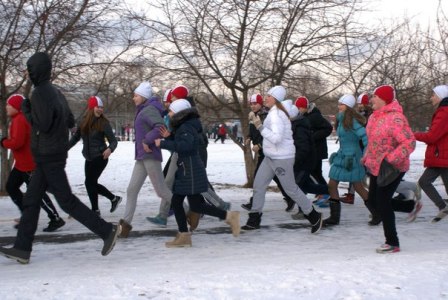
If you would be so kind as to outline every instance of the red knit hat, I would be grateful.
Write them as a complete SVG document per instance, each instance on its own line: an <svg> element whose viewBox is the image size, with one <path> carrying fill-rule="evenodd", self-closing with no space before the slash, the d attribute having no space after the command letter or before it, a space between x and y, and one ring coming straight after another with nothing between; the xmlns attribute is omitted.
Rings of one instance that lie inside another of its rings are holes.
<svg viewBox="0 0 448 300"><path fill-rule="evenodd" d="M91 110L92 110L96 107L103 107L103 103L101 99L97 96L91 96L88 100L88 109Z"/></svg>
<svg viewBox="0 0 448 300"><path fill-rule="evenodd" d="M172 89L171 94L171 95L176 97L178 99L184 99L188 96L189 92L189 91L185 86L181 85L179 85Z"/></svg>
<svg viewBox="0 0 448 300"><path fill-rule="evenodd" d="M298 108L305 108L307 109L309 105L309 100L305 97L303 96L298 97L295 101L295 106Z"/></svg>
<svg viewBox="0 0 448 300"><path fill-rule="evenodd" d="M385 101L386 104L390 104L395 98L395 92L392 86L388 85L383 85L376 88L373 94L377 96L384 101Z"/></svg>
<svg viewBox="0 0 448 300"><path fill-rule="evenodd" d="M17 111L21 111L21 106L24 99L24 96L23 96L19 94L12 94L7 100L7 104L11 106L17 110Z"/></svg>
<svg viewBox="0 0 448 300"><path fill-rule="evenodd" d="M167 90L166 90L164 95L163 98L163 102L171 103L172 101L171 96L172 98L172 91L173 90L169 89Z"/></svg>
<svg viewBox="0 0 448 300"><path fill-rule="evenodd" d="M359 95L357 100L358 104L367 105L369 104L369 97L367 93L363 93Z"/></svg>
<svg viewBox="0 0 448 300"><path fill-rule="evenodd" d="M249 102L252 103L256 103L260 105L263 105L263 99L262 95L258 94L253 94L250 98Z"/></svg>

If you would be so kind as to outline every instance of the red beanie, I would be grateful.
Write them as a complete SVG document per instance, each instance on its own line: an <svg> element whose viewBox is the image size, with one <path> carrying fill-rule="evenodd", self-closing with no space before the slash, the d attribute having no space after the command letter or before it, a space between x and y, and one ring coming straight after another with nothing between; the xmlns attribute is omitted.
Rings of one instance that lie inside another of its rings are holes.
<svg viewBox="0 0 448 300"><path fill-rule="evenodd" d="M171 96L172 98L172 91L173 90L169 89L167 90L166 90L164 95L163 98L163 102L171 103L172 101Z"/></svg>
<svg viewBox="0 0 448 300"><path fill-rule="evenodd" d="M309 101L306 97L302 96L301 96L297 98L295 102L295 106L298 108L305 108L307 109L309 105Z"/></svg>
<svg viewBox="0 0 448 300"><path fill-rule="evenodd" d="M388 85L383 85L376 88L373 94L377 96L384 101L385 101L386 104L390 104L395 98L395 92L392 86Z"/></svg>
<svg viewBox="0 0 448 300"><path fill-rule="evenodd" d="M24 99L24 98L22 95L18 94L13 94L15 95L11 95L7 100L7 104L8 104L14 108L18 111L21 111L21 106Z"/></svg>
<svg viewBox="0 0 448 300"><path fill-rule="evenodd" d="M253 94L250 98L249 102L252 103L256 103L260 105L263 105L263 97L259 94Z"/></svg>
<svg viewBox="0 0 448 300"><path fill-rule="evenodd" d="M363 94L359 95L358 99L358 103L364 105L368 105L369 103L369 97L367 93L361 93Z"/></svg>
<svg viewBox="0 0 448 300"><path fill-rule="evenodd" d="M176 97L178 99L184 99L188 96L189 92L189 91L185 86L181 85L179 85L172 89L171 94L171 95Z"/></svg>
<svg viewBox="0 0 448 300"><path fill-rule="evenodd" d="M91 110L92 110L96 107L103 107L103 103L101 99L97 96L91 96L88 100L88 109Z"/></svg>

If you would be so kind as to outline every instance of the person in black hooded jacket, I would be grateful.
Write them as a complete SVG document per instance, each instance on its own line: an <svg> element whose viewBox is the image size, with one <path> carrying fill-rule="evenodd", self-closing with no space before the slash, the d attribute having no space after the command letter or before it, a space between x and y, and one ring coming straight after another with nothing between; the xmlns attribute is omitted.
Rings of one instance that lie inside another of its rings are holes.
<svg viewBox="0 0 448 300"><path fill-rule="evenodd" d="M74 118L64 96L50 81L52 66L50 58L47 53L39 52L31 56L27 62L27 69L28 75L34 86L31 99L23 102L22 110L32 127L31 136L31 147L36 166L35 172L32 177L23 201L23 211L13 248L0 247L0 255L16 260L23 264L27 264L30 258L34 237L38 223L40 208L40 202L47 188L53 194L62 209L104 240L104 245L101 252L103 256L108 255L113 248L121 227L105 221L98 216L79 200L71 191L65 171L69 138L69 128L74 127Z"/></svg>
<svg viewBox="0 0 448 300"><path fill-rule="evenodd" d="M226 223L230 225L234 236L238 236L240 231L239 220L239 212L233 211L227 211L208 204L200 194L208 190L208 181L204 164L199 155L198 151L201 143L201 138L202 126L199 120L199 115L196 108L192 108L190 102L184 99L180 99L171 103L169 110L170 121L173 137L170 139L161 140L159 139L155 140L156 146L178 153L177 167L173 188L173 196L171 201L179 231L174 240L166 243L166 247L192 247L191 234L188 230L186 215L183 206L183 200L187 197L190 208L193 212L217 217L221 219L225 219Z"/></svg>

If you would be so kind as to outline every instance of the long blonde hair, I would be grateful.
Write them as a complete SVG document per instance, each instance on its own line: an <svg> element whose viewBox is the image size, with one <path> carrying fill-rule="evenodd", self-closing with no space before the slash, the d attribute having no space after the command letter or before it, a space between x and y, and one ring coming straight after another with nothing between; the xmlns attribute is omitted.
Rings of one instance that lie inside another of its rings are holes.
<svg viewBox="0 0 448 300"><path fill-rule="evenodd" d="M88 109L80 125L81 135L88 135L92 132L96 131L100 132L104 131L105 125L109 122L107 118L102 113L100 117L96 117L94 114L94 110L92 109Z"/></svg>

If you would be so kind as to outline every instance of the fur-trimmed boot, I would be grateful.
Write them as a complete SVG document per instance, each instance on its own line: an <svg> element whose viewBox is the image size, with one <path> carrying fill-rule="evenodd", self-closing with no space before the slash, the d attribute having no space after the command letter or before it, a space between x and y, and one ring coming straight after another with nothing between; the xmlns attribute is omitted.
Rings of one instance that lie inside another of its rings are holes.
<svg viewBox="0 0 448 300"><path fill-rule="evenodd" d="M316 211L313 206L313 208L312 211L307 215L305 215L305 217L310 223L312 227L311 229L311 233L317 233L321 229L323 222L322 214L321 213Z"/></svg>
<svg viewBox="0 0 448 300"><path fill-rule="evenodd" d="M367 208L368 209L372 216L371 220L368 221L368 225L373 226L379 225L382 221L382 219L380 215L374 206L368 201L364 201L364 203Z"/></svg>
<svg viewBox="0 0 448 300"><path fill-rule="evenodd" d="M237 237L238 236L239 236L241 228L240 227L240 212L236 211L227 211L225 222L229 225L230 225L233 236Z"/></svg>
<svg viewBox="0 0 448 300"><path fill-rule="evenodd" d="M169 242L166 242L165 244L167 248L173 248L190 247L192 246L191 235L191 233L189 232L180 232L176 235L175 239Z"/></svg>
<svg viewBox="0 0 448 300"><path fill-rule="evenodd" d="M254 212L253 213L249 213L249 218L247 221L246 225L242 226L241 229L246 230L252 230L259 229L260 227L262 213Z"/></svg>
<svg viewBox="0 0 448 300"><path fill-rule="evenodd" d="M330 206L330 217L326 219L324 219L323 224L325 226L329 226L338 225L340 221L341 208L341 204L339 200L330 198L329 200Z"/></svg>

